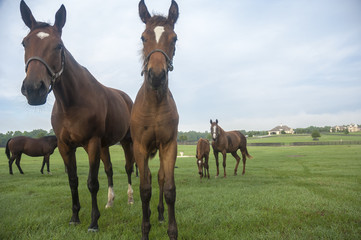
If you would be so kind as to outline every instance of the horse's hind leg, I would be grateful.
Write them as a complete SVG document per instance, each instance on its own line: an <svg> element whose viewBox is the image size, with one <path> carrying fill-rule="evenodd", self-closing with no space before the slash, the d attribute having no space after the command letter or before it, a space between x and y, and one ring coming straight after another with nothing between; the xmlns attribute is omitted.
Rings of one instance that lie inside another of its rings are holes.
<svg viewBox="0 0 361 240"><path fill-rule="evenodd" d="M231 153L232 155L236 160L236 165L234 171L234 175L237 175L238 166L240 162L240 158L236 152L233 152Z"/></svg>
<svg viewBox="0 0 361 240"><path fill-rule="evenodd" d="M205 159L205 173L208 174L208 180L210 178L209 171L209 165L208 164L209 156L210 155L206 154Z"/></svg>
<svg viewBox="0 0 361 240"><path fill-rule="evenodd" d="M243 168L242 175L246 174L245 173L246 160L246 156L245 152L241 152L242 154Z"/></svg>
<svg viewBox="0 0 361 240"><path fill-rule="evenodd" d="M13 174L12 165L16 157L13 155L12 155L9 160L9 172L12 176Z"/></svg>
<svg viewBox="0 0 361 240"><path fill-rule="evenodd" d="M101 147L100 157L103 162L104 166L104 169L108 179L108 200L106 205L105 208L108 208L113 206L115 196L113 186L113 174L112 165L109 152L109 147L103 147L102 149Z"/></svg>
<svg viewBox="0 0 361 240"><path fill-rule="evenodd" d="M125 155L126 164L125 165L125 169L127 174L128 180L128 188L127 192L128 198L128 204L133 204L134 202L132 185L131 176L132 176L134 161L133 146L132 142L128 141L124 142L123 141L122 145Z"/></svg>
<svg viewBox="0 0 361 240"><path fill-rule="evenodd" d="M43 174L43 170L45 165L46 160L44 155L41 169L40 171L42 175Z"/></svg>
<svg viewBox="0 0 361 240"><path fill-rule="evenodd" d="M50 173L49 159L49 155L45 155L43 159L43 161L42 166L40 171L42 175L43 174L43 170L46 163L47 166L47 171L49 175Z"/></svg>
<svg viewBox="0 0 361 240"><path fill-rule="evenodd" d="M24 173L21 168L20 166L21 154L19 154L16 158L16 162L15 162L21 174L25 174Z"/></svg>

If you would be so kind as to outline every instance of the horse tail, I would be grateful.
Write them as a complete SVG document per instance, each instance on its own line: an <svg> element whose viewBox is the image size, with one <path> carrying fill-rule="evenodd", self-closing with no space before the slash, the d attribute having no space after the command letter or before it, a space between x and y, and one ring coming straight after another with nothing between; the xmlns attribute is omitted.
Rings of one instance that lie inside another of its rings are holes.
<svg viewBox="0 0 361 240"><path fill-rule="evenodd" d="M5 152L7 156L7 157L10 161L10 153L9 146L8 146L11 139L11 138L7 141L6 146L6 148Z"/></svg>
<svg viewBox="0 0 361 240"><path fill-rule="evenodd" d="M239 131L238 132L241 138L241 149L244 148L244 150L246 157L248 157L250 159L254 158L248 153L247 146L247 140L245 136Z"/></svg>

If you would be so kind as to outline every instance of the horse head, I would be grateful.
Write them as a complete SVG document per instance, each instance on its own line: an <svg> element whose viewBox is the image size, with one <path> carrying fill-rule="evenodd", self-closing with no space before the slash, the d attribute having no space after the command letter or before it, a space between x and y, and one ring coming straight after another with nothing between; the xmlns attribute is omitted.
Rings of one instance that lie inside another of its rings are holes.
<svg viewBox="0 0 361 240"><path fill-rule="evenodd" d="M29 27L30 31L27 36L23 39L22 44L25 50L25 58L26 68L25 66L26 75L21 88L21 93L27 98L29 105L41 105L46 102L47 96L56 80L56 79L60 77L64 68L64 47L61 38L62 29L66 20L66 11L64 5L62 5L55 15L55 22L53 26L43 22L37 22L34 17L30 9L23 0L20 2L20 9L22 18L25 24Z"/></svg>
<svg viewBox="0 0 361 240"><path fill-rule="evenodd" d="M168 18L158 15L151 17L147 8L143 0L141 0L139 4L139 14L141 19L146 25L145 31L142 34L144 63L142 73L142 75L145 74L145 78L152 88L153 89L157 89L168 86L168 72L173 70L172 60L175 53L175 45L178 37L174 31L174 26L178 18L178 4L173 0L169 10Z"/></svg>
<svg viewBox="0 0 361 240"><path fill-rule="evenodd" d="M218 125L218 120L217 118L215 122L214 123L211 119L210 121L211 127L211 133L213 141L215 141L218 137L220 133L220 127Z"/></svg>

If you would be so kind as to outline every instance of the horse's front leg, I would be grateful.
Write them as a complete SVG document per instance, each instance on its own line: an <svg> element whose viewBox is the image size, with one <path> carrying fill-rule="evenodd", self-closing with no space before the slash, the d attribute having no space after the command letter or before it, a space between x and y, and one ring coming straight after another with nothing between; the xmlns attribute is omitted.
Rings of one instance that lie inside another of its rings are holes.
<svg viewBox="0 0 361 240"><path fill-rule="evenodd" d="M158 220L161 222L165 221L164 220L164 205L163 201L164 185L164 171L163 166L161 163L160 168L158 174L159 193L159 203L157 208L158 210Z"/></svg>
<svg viewBox="0 0 361 240"><path fill-rule="evenodd" d="M106 205L105 208L108 208L113 206L115 196L113 186L113 172L112 165L109 152L109 147L102 147L100 153L100 157L103 162L105 172L107 176L108 182L108 200Z"/></svg>
<svg viewBox="0 0 361 240"><path fill-rule="evenodd" d="M142 240L149 239L149 232L151 227L150 220L151 211L149 205L152 193L151 178L151 173L148 164L149 157L146 151L138 142L134 141L134 146L133 144L134 152L134 157L138 167L140 179L140 185L139 187L140 191L140 195L142 203L142 227L141 225L142 231Z"/></svg>
<svg viewBox="0 0 361 240"><path fill-rule="evenodd" d="M223 162L224 174L224 178L228 177L226 175L226 152L224 152L226 151L222 152L223 158Z"/></svg>
<svg viewBox="0 0 361 240"><path fill-rule="evenodd" d="M89 232L94 232L98 231L98 220L100 216L100 214L97 202L97 195L99 188L98 174L99 170L100 160L100 153L101 145L100 138L99 138L93 137L95 138L90 139L86 148L87 152L88 152L89 164L89 172L87 184L88 184L88 188L91 194L92 202L91 223L88 229Z"/></svg>
<svg viewBox="0 0 361 240"><path fill-rule="evenodd" d="M58 142L58 148L60 153L62 157L67 171L70 189L71 189L72 201L72 211L73 213L69 223L71 225L80 223L79 214L80 208L81 208L79 200L78 187L77 167L76 162L75 148L71 148L67 145L66 144L59 141Z"/></svg>
<svg viewBox="0 0 361 240"><path fill-rule="evenodd" d="M209 159L209 155L207 154L205 157L205 169L206 175L208 172L208 180L210 178L209 171L209 167L208 163Z"/></svg>
<svg viewBox="0 0 361 240"><path fill-rule="evenodd" d="M218 153L220 152L214 151L215 161L216 159L216 165L217 169L216 178L218 178L219 174L219 166Z"/></svg>
<svg viewBox="0 0 361 240"><path fill-rule="evenodd" d="M122 146L125 154L125 161L126 159L125 169L127 174L128 180L128 188L127 192L128 198L128 204L134 204L133 191L132 186L132 182L131 178L133 170L134 162L133 145L130 139L128 141L122 142Z"/></svg>
<svg viewBox="0 0 361 240"><path fill-rule="evenodd" d="M177 151L177 142L173 141L165 145L161 145L160 150L159 148L160 163L162 166L164 173L164 195L168 208L168 235L170 239L177 239L178 235L178 230L175 215L176 188L175 184L174 175L174 169L176 161Z"/></svg>

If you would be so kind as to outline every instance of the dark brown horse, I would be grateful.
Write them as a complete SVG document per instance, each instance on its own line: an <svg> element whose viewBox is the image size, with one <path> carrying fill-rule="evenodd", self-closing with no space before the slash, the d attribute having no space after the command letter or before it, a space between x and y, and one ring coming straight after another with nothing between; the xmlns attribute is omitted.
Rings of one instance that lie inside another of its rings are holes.
<svg viewBox="0 0 361 240"><path fill-rule="evenodd" d="M197 144L196 155L198 170L200 177L201 180L203 176L206 177L208 171L208 179L210 178L209 171L209 167L208 162L210 150L210 144L208 140L206 139L200 138ZM203 161L204 158L204 163Z"/></svg>
<svg viewBox="0 0 361 240"><path fill-rule="evenodd" d="M152 192L151 179L151 173L148 164L149 158L154 156L159 149L160 166L158 174L159 192L158 219L163 222L164 216L163 193L168 207L168 216L169 220L168 233L170 239L177 239L178 232L175 216L175 212L176 190L174 178L174 170L177 152L177 133L179 117L177 111L176 105L168 86L168 72L173 70L172 61L175 51L175 45L177 38L173 29L178 17L178 7L176 2L173 0L169 12L168 17L158 16L158 15L151 17L143 0L139 4L139 13L141 20L147 25L142 35L144 64L142 74L144 74L144 81L138 93L132 110L131 119L131 131L134 144L134 156L139 169L140 179L140 194L142 202L143 213L142 228L142 239L148 239L148 235L150 230L150 211L149 204Z"/></svg>
<svg viewBox="0 0 361 240"><path fill-rule="evenodd" d="M236 153L239 148L242 154L243 168L242 175L246 174L245 173L246 157L251 158L253 157L249 154L246 147L247 143L246 137L239 131L231 131L225 132L218 124L217 118L215 122L210 121L211 127L211 132L213 141L212 142L212 146L215 158L216 159L217 173L216 178L219 174L219 168L218 153L221 152L223 156L224 177L226 177L226 154L231 153L234 158L235 158L237 162L234 171L234 175L237 175L237 171L240 160L240 158Z"/></svg>
<svg viewBox="0 0 361 240"><path fill-rule="evenodd" d="M9 170L10 174L13 174L12 165L16 158L16 164L21 174L25 173L21 170L20 164L21 156L23 153L29 156L34 157L44 156L42 166L40 171L43 175L43 170L46 163L47 167L47 171L50 175L49 160L50 156L54 151L57 146L57 140L56 136L47 136L35 139L30 137L22 136L19 136L11 138L7 141L5 152L9 161Z"/></svg>
<svg viewBox="0 0 361 240"><path fill-rule="evenodd" d="M118 142L121 143L125 152L126 164L126 171L128 175L128 201L132 203L131 175L134 161L130 133L130 117L132 102L128 95L121 91L106 87L97 81L87 69L78 64L71 54L65 47L61 39L62 29L66 20L66 10L62 4L55 17L55 22L53 26L42 22L37 22L25 2L21 1L20 8L23 21L30 29L30 33L24 38L23 43L25 49L26 77L23 83L21 91L26 97L30 105L39 105L45 103L49 92L53 91L56 99L53 108L51 120L54 131L58 139L58 148L67 169L72 198L72 208L73 214L69 224L78 224L80 206L78 192L78 183L76 159L75 154L77 147L82 147L86 150L89 160L89 172L87 184L92 197L92 205L91 222L88 231L97 231L100 214L97 202L97 193L99 189L98 175L101 158L108 178L108 202L106 207L111 206L114 198L113 185L113 172L108 147Z"/></svg>

